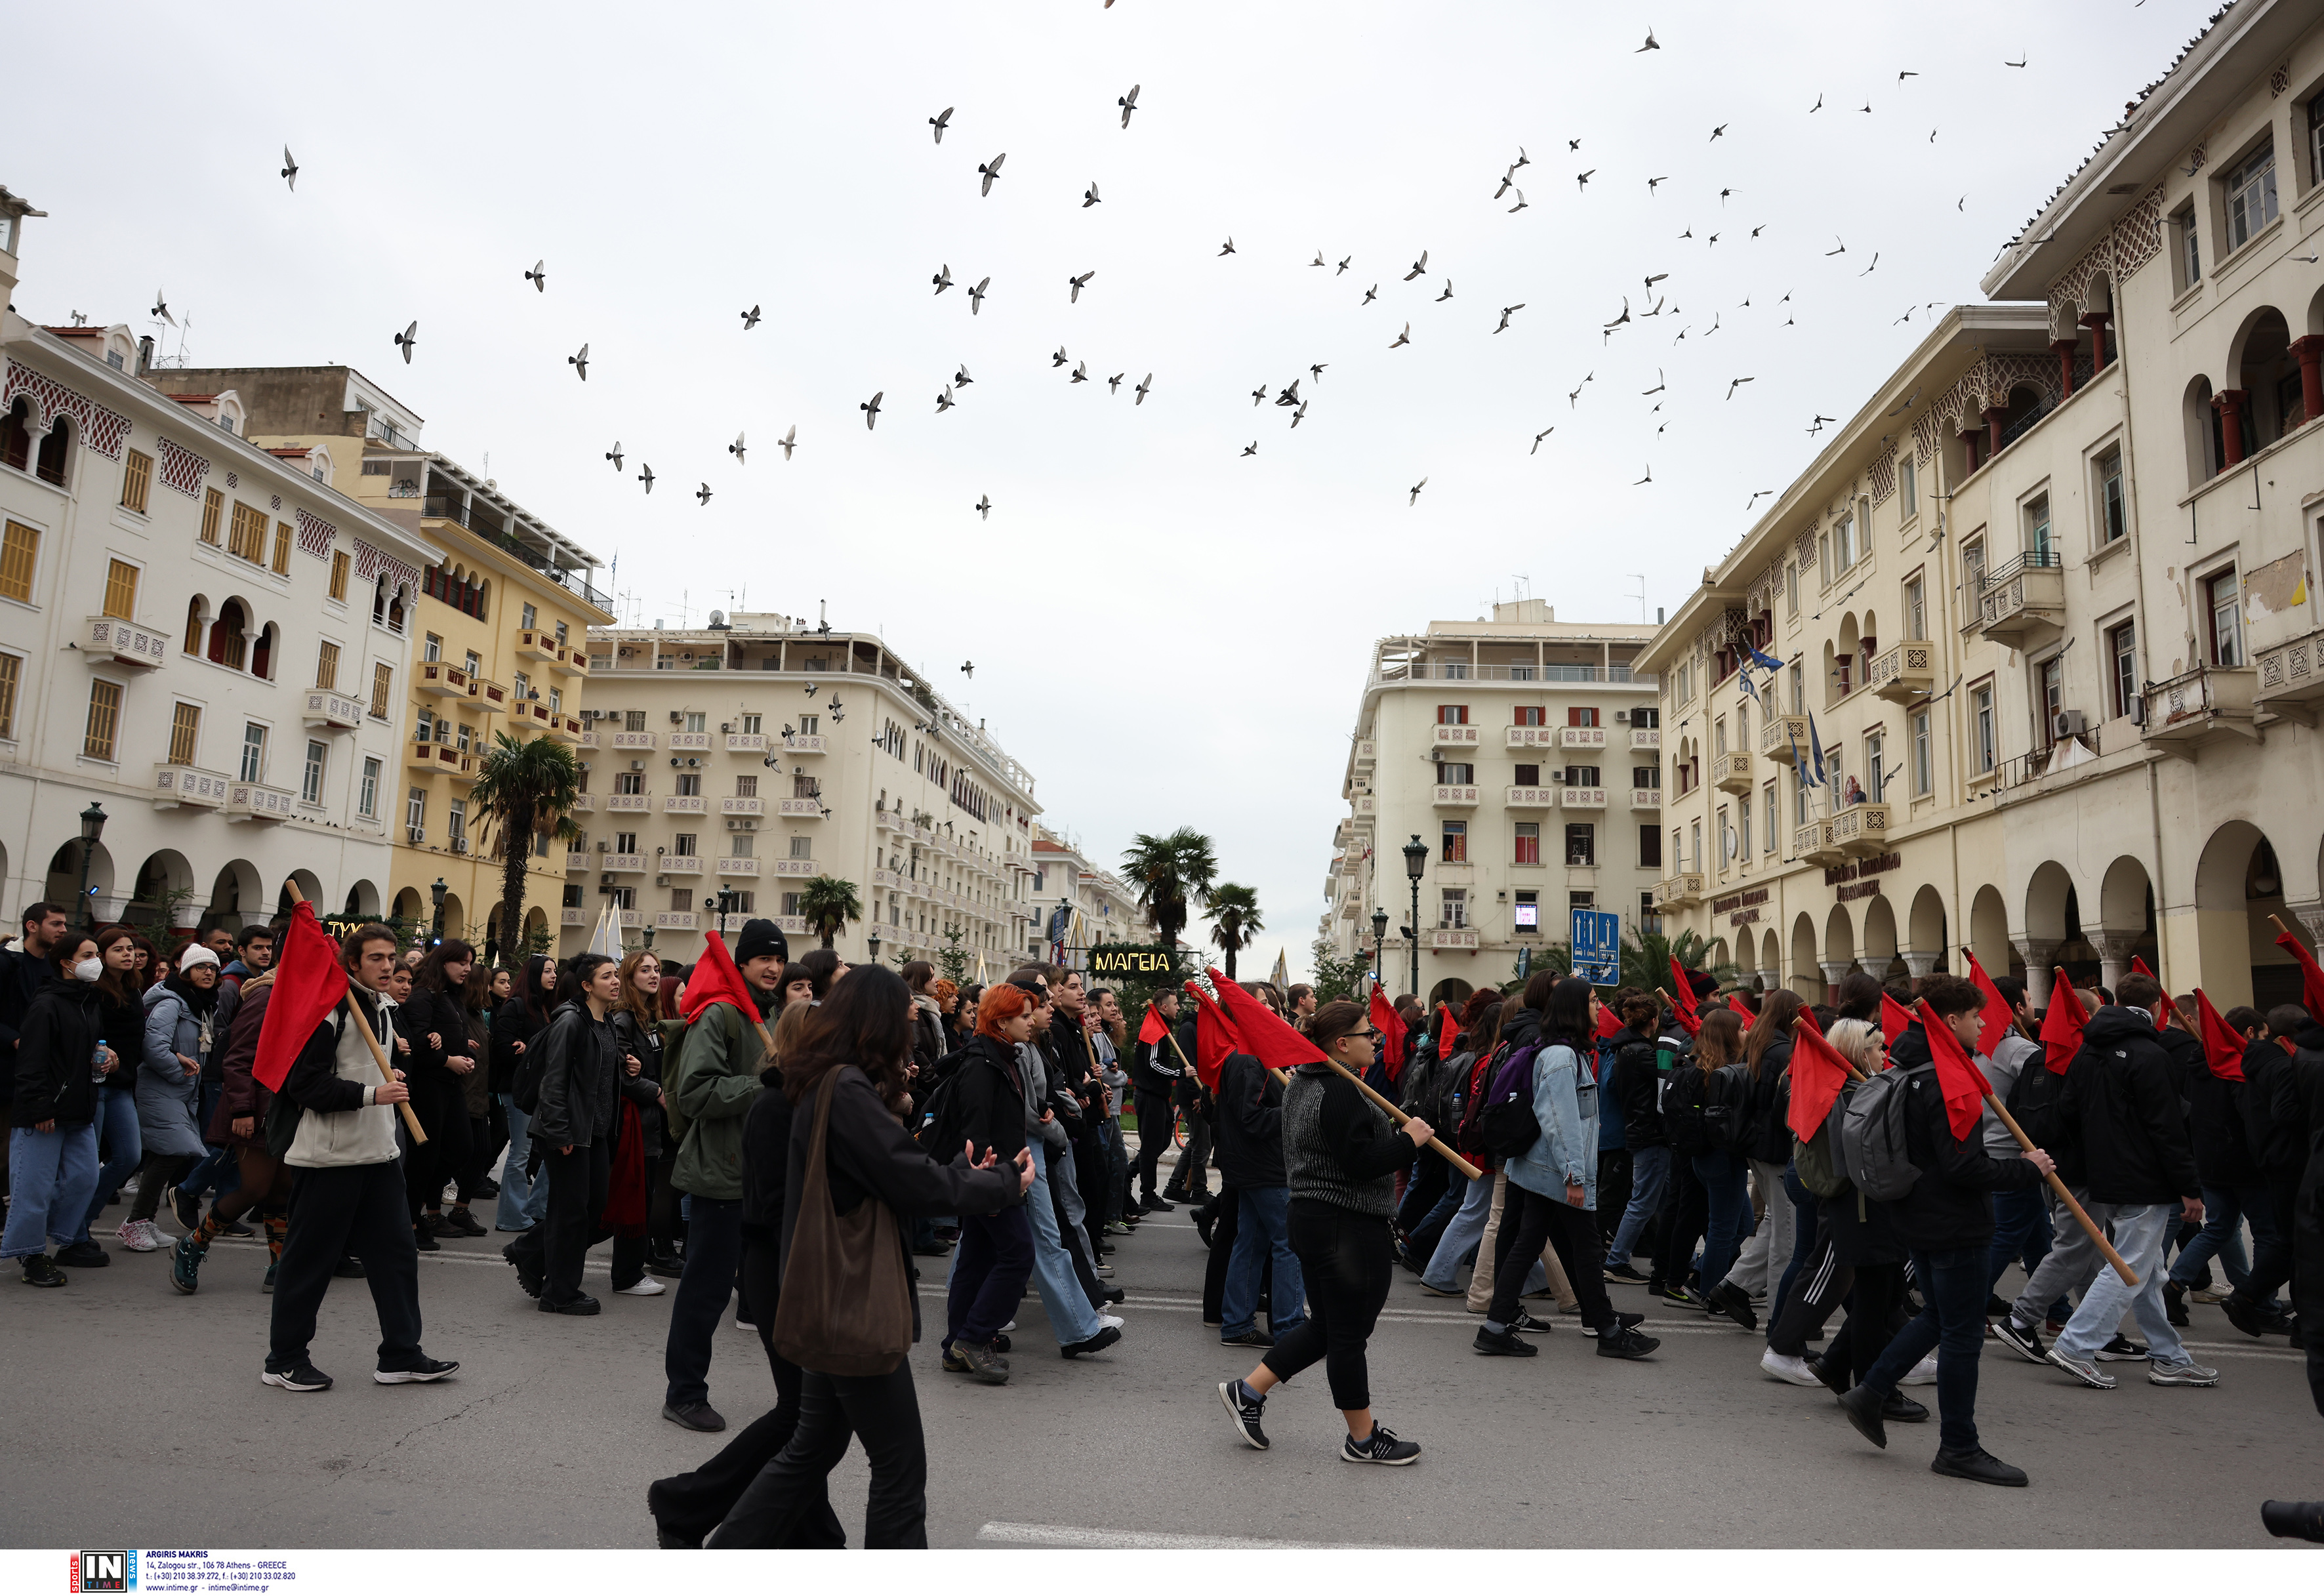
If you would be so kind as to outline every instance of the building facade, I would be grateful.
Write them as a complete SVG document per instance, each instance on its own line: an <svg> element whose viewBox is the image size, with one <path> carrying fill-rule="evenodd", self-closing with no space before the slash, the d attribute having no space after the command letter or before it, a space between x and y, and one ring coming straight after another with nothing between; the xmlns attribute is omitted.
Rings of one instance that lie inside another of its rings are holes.
<svg viewBox="0 0 2324 1596"><path fill-rule="evenodd" d="M1334 831L1325 933L1336 957L1379 954L1375 927L1385 927L1385 980L1391 990L1430 993L1448 976L1482 986L1511 979L1519 953L1567 943L1574 908L1619 912L1627 937L1657 927L1653 891L1663 872L1661 718L1655 678L1637 668L1657 627L1561 623L1544 602L1496 604L1492 622L1432 622L1424 635L1379 642L1355 723L1342 789L1351 811ZM1407 874L1406 848L1423 847L1418 877Z"/></svg>
<svg viewBox="0 0 2324 1596"><path fill-rule="evenodd" d="M0 325L0 875L8 915L42 898L69 902L85 890L90 916L181 930L266 919L287 906L289 882L326 913L377 915L388 902L401 715L415 641L406 615L375 612L369 587L381 572L416 571L439 557L428 538L335 492L333 462L274 453L248 438L238 394L219 385L180 402L149 383L150 344L121 326L41 328L5 311ZM0 190L0 300L15 289L20 233L32 211Z"/></svg>
<svg viewBox="0 0 2324 1596"><path fill-rule="evenodd" d="M2218 1005L2297 999L2296 965L2273 942L2277 919L2309 942L2324 931L2324 752L2312 724L2324 691L2324 623L2315 583L2324 513L2324 272L2313 261L2324 219L2324 30L2311 7L2252 2L2224 12L2008 249L1981 285L1998 304L1958 308L1704 582L1645 663L1663 673L1674 833L1686 846L1659 892L1673 922L1702 931L1745 974L1819 996L1851 967L1888 974L1960 968L1965 946L1992 972L2018 972L2043 1002L2054 968L2111 985L2139 957L2180 992L2201 984ZM1825 755L1831 783L1803 786L1793 746ZM1740 843L1753 794L1760 826Z"/></svg>
<svg viewBox="0 0 2324 1596"><path fill-rule="evenodd" d="M1088 949L1098 945L1144 942L1155 936L1151 922L1124 881L1090 859L1078 842L1035 825L1031 851L1034 873L1028 886L1028 899L1040 916L1039 936L1028 941L1027 956L1047 961L1062 946L1065 968L1089 968Z"/></svg>

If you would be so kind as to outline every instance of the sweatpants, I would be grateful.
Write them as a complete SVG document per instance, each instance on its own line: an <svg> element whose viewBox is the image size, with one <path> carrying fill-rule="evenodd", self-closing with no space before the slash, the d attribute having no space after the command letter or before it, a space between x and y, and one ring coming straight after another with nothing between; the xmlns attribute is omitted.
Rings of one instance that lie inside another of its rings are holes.
<svg viewBox="0 0 2324 1596"><path fill-rule="evenodd" d="M1787 1268L1794 1250L1795 1225L1792 1204L1783 1187L1784 1165L1754 1158L1748 1161L1755 1192L1764 1213L1726 1274L1726 1279L1754 1296L1769 1291Z"/></svg>
<svg viewBox="0 0 2324 1596"><path fill-rule="evenodd" d="M2042 1324L2049 1305L2071 1292L2079 1302L2106 1262L2096 1244L2054 1195L2051 1196L2054 1246L2033 1273L2013 1305L2011 1317L2020 1324ZM2094 1202L2084 1186L2069 1189L2098 1229L2110 1233L2116 1205Z"/></svg>
<svg viewBox="0 0 2324 1596"><path fill-rule="evenodd" d="M1140 1089L1136 1094L1136 1117L1140 1143L1136 1166L1140 1200L1156 1197L1158 1163L1162 1151L1171 1144L1176 1115L1169 1093Z"/></svg>
<svg viewBox="0 0 2324 1596"><path fill-rule="evenodd" d="M383 1371L414 1368L422 1357L416 1244L407 1208L403 1176L396 1161L294 1170L285 1235L272 1305L268 1371L282 1372L307 1361L320 1305L340 1259L351 1253L363 1260L381 1332L376 1367Z"/></svg>

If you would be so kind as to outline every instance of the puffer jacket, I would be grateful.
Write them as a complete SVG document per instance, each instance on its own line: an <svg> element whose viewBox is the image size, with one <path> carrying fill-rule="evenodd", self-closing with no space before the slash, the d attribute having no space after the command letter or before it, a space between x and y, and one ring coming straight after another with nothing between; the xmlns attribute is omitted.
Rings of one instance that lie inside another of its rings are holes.
<svg viewBox="0 0 2324 1596"><path fill-rule="evenodd" d="M198 1122L198 1101L201 1082L201 1061L209 1056L212 1038L208 1015L197 1015L186 997L163 981L147 989L143 996L146 1021L144 1047L137 1066L135 1102L144 1151L167 1157L202 1157L206 1151ZM187 1072L179 1062L180 1054L196 1060L195 1069Z"/></svg>
<svg viewBox="0 0 2324 1596"><path fill-rule="evenodd" d="M1645 1032L1630 1026L1618 1035L1611 1086L1618 1101L1609 1107L1623 1118L1625 1142L1634 1155L1641 1150L1669 1145L1660 1112L1661 1075L1658 1066L1660 1048L1650 1027Z"/></svg>
<svg viewBox="0 0 2324 1596"><path fill-rule="evenodd" d="M2188 1082L2190 1104L2189 1129L2200 1180L2204 1187L2222 1189L2259 1183L2261 1176L2246 1138L2242 1100L2247 1083L2219 1079L2207 1066ZM2246 1082L2252 1070L2267 1063L2267 1054L2283 1056L2282 1050L2272 1038L2251 1041L2244 1052Z"/></svg>
<svg viewBox="0 0 2324 1596"><path fill-rule="evenodd" d="M91 1079L91 1059L102 1038L105 1003L95 985L76 980L51 982L35 993L23 1018L14 1066L14 1125L24 1129L52 1119L60 1126L78 1126L95 1121L97 1089ZM118 1072L134 1068L134 1056L124 1056Z"/></svg>
<svg viewBox="0 0 2324 1596"><path fill-rule="evenodd" d="M2145 1011L2111 1004L2091 1017L2084 1030L2083 1046L2070 1066L2058 1100L2058 1117L2080 1147L2084 1182L2094 1200L2116 1204L2167 1204L2200 1195L2200 1185L2172 1058Z"/></svg>
<svg viewBox="0 0 2324 1596"><path fill-rule="evenodd" d="M1748 1158L1760 1162L1781 1165L1790 1160L1793 1139L1786 1121L1789 1094L1788 1071L1794 1044L1786 1035L1771 1042L1762 1056L1757 1078L1752 1082L1748 1112L1749 1128L1744 1151Z"/></svg>

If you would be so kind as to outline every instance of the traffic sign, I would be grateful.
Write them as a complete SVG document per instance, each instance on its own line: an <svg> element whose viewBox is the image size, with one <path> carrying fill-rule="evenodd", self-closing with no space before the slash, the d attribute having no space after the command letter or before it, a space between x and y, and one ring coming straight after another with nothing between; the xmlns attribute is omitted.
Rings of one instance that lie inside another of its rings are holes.
<svg viewBox="0 0 2324 1596"><path fill-rule="evenodd" d="M1573 973L1588 980L1594 986L1612 987L1619 984L1621 923L1618 913L1576 908L1572 912L1572 965Z"/></svg>

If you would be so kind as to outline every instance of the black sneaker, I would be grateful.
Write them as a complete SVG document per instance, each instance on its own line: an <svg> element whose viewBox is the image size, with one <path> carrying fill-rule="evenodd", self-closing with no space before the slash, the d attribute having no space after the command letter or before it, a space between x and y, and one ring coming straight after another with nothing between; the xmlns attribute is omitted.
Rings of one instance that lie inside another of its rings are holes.
<svg viewBox="0 0 2324 1596"><path fill-rule="evenodd" d="M227 1221L221 1227L220 1233L238 1239L249 1239L256 1233L250 1226L239 1220Z"/></svg>
<svg viewBox="0 0 2324 1596"><path fill-rule="evenodd" d="M2168 1323L2174 1327L2186 1328L2191 1324L2185 1306L2186 1289L2172 1281L2163 1287L2163 1296Z"/></svg>
<svg viewBox="0 0 2324 1596"><path fill-rule="evenodd" d="M583 1292L569 1299L560 1302L542 1296L538 1303L539 1312L572 1316L595 1316L602 1311L599 1300Z"/></svg>
<svg viewBox="0 0 2324 1596"><path fill-rule="evenodd" d="M694 1431L707 1433L722 1432L726 1428L726 1420L705 1400L679 1406L666 1403L661 1414L665 1419Z"/></svg>
<svg viewBox="0 0 2324 1596"><path fill-rule="evenodd" d="M1527 1358L1537 1355L1538 1348L1532 1342L1521 1340L1513 1332L1506 1331L1497 1333L1485 1326L1479 1326L1472 1342L1472 1349L1478 1355Z"/></svg>
<svg viewBox="0 0 2324 1596"><path fill-rule="evenodd" d="M1122 1340L1120 1330L1109 1325L1101 1327L1097 1334L1083 1342L1062 1345L1060 1349L1061 1356L1066 1359L1075 1359L1084 1354L1099 1352Z"/></svg>
<svg viewBox="0 0 2324 1596"><path fill-rule="evenodd" d="M60 1250L55 1256L55 1263L69 1268L100 1268L109 1266L110 1259L100 1245L92 1239L77 1241Z"/></svg>
<svg viewBox="0 0 2324 1596"><path fill-rule="evenodd" d="M422 1356L410 1368L400 1370L375 1369L374 1376L375 1383L383 1385L431 1382L447 1378L456 1372L459 1366L456 1361L437 1361Z"/></svg>
<svg viewBox="0 0 2324 1596"><path fill-rule="evenodd" d="M2324 1502L2269 1499L2262 1503L2261 1511L2264 1527L2271 1536L2280 1538L2293 1538L2324 1544Z"/></svg>
<svg viewBox="0 0 2324 1596"><path fill-rule="evenodd" d="M1627 1264L1604 1267L1602 1272L1604 1280L1610 1284L1637 1285L1650 1285L1649 1278Z"/></svg>
<svg viewBox="0 0 2324 1596"><path fill-rule="evenodd" d="M2264 1327L2261 1305L2253 1298L2240 1292L2233 1292L2220 1304L2222 1311L2235 1328L2247 1336L2256 1339L2262 1335Z"/></svg>
<svg viewBox="0 0 2324 1596"><path fill-rule="evenodd" d="M1684 1285L1666 1283L1658 1295L1659 1299L1681 1305L1699 1308L1703 1306L1702 1300Z"/></svg>
<svg viewBox="0 0 2324 1596"><path fill-rule="evenodd" d="M198 1244L193 1237L189 1235L179 1239L172 1249L171 1279L173 1288L181 1294L190 1295L198 1290L199 1268L206 1257L206 1250Z"/></svg>
<svg viewBox="0 0 2324 1596"><path fill-rule="evenodd" d="M1932 1471L1940 1474L1997 1486L2023 1487L2028 1484L2028 1478L2024 1471L2003 1462L1980 1448L1966 1453L1939 1452L1932 1461Z"/></svg>
<svg viewBox="0 0 2324 1596"><path fill-rule="evenodd" d="M332 1379L304 1361L298 1364L280 1370L267 1369L262 1372L262 1382L288 1391L305 1393L327 1390L333 1385Z"/></svg>
<svg viewBox="0 0 2324 1596"><path fill-rule="evenodd" d="M471 1237L483 1237L488 1233L487 1230L477 1222L466 1207L461 1206L449 1211L444 1217L441 1234Z"/></svg>
<svg viewBox="0 0 2324 1596"><path fill-rule="evenodd" d="M1236 1336L1221 1335L1222 1344L1257 1347L1272 1347L1275 1343L1275 1337L1255 1328Z"/></svg>
<svg viewBox="0 0 2324 1596"><path fill-rule="evenodd" d="M1238 1434L1245 1444L1258 1450L1268 1450L1270 1444L1262 1428L1265 1398L1254 1392L1239 1378L1220 1384L1217 1388L1220 1398Z"/></svg>
<svg viewBox="0 0 2324 1596"><path fill-rule="evenodd" d="M1211 1248L1215 1213L1214 1210L1204 1207L1192 1210L1191 1216L1194 1226L1197 1231L1199 1239L1206 1250Z"/></svg>
<svg viewBox="0 0 2324 1596"><path fill-rule="evenodd" d="M414 1226L415 1246L420 1252L437 1252L441 1250L440 1243L437 1240L435 1234L424 1226Z"/></svg>
<svg viewBox="0 0 2324 1596"><path fill-rule="evenodd" d="M183 1230L190 1233L198 1228L200 1222L200 1211L198 1200L179 1187L171 1186L169 1195L169 1201L173 1213Z"/></svg>
<svg viewBox="0 0 2324 1596"><path fill-rule="evenodd" d="M1644 1314L1629 1313L1618 1313L1615 1316L1618 1330L1631 1328L1642 1324L1645 1321Z"/></svg>
<svg viewBox="0 0 2324 1596"><path fill-rule="evenodd" d="M2006 1315L2011 1312L2013 1305L2010 1302L2000 1298L1997 1294L1989 1292L1987 1304L1985 1309L1985 1315L1988 1318Z"/></svg>
<svg viewBox="0 0 2324 1596"><path fill-rule="evenodd" d="M2146 1361L2150 1356L2149 1348L2117 1333L2096 1352L2096 1359L2100 1361Z"/></svg>
<svg viewBox="0 0 2324 1596"><path fill-rule="evenodd" d="M1117 1287L1109 1287L1103 1293L1104 1302L1108 1306L1118 1305L1125 1300L1126 1293L1123 1288Z"/></svg>
<svg viewBox="0 0 2324 1596"><path fill-rule="evenodd" d="M1887 1444L1884 1421L1885 1400L1869 1386L1858 1386L1839 1397L1838 1403L1849 1422L1865 1438L1885 1450Z"/></svg>
<svg viewBox="0 0 2324 1596"><path fill-rule="evenodd" d="M1399 1440L1383 1425L1375 1421L1370 1436L1360 1444L1351 1435L1344 1441L1341 1454L1343 1461L1400 1466L1415 1462L1422 1451L1417 1444Z"/></svg>
<svg viewBox="0 0 2324 1596"><path fill-rule="evenodd" d="M956 1342L947 1350L945 1369L965 1373L982 1383L996 1385L1006 1383L1010 1377L1010 1366L999 1353L1001 1349L998 1344L1006 1338L995 1337L995 1343L982 1344L963 1341Z"/></svg>
<svg viewBox="0 0 2324 1596"><path fill-rule="evenodd" d="M1552 1322L1541 1319L1520 1308L1510 1325L1511 1332L1532 1334L1545 1334L1553 1333L1554 1326Z"/></svg>
<svg viewBox="0 0 2324 1596"><path fill-rule="evenodd" d="M1848 1368L1836 1367L1829 1359L1819 1357L1806 1360L1809 1368L1818 1379L1837 1397L1844 1396L1849 1388L1851 1373Z"/></svg>
<svg viewBox="0 0 2324 1596"><path fill-rule="evenodd" d="M2043 1344L2039 1331L2035 1326L2020 1324L2013 1316L2005 1315L1989 1323L1988 1331L1993 1337L2030 1362L2045 1365L2048 1361L2047 1350Z"/></svg>
<svg viewBox="0 0 2324 1596"><path fill-rule="evenodd" d="M1722 1314L1747 1331L1757 1330L1758 1324L1757 1315L1747 1294L1730 1283L1722 1281L1705 1295L1706 1306L1714 1314Z"/></svg>
<svg viewBox="0 0 2324 1596"><path fill-rule="evenodd" d="M67 1284L67 1277L51 1258L43 1252L26 1256L23 1261L22 1278L25 1285L42 1287L57 1287Z"/></svg>
<svg viewBox="0 0 2324 1596"><path fill-rule="evenodd" d="M1599 1335L1596 1352L1598 1356L1629 1361L1640 1361L1651 1355L1659 1346L1660 1339L1644 1334L1634 1328L1618 1326L1613 1333Z"/></svg>
<svg viewBox="0 0 2324 1596"><path fill-rule="evenodd" d="M1139 1205L1143 1213L1167 1213L1175 1211L1176 1204L1161 1196L1149 1193L1143 1199Z"/></svg>

